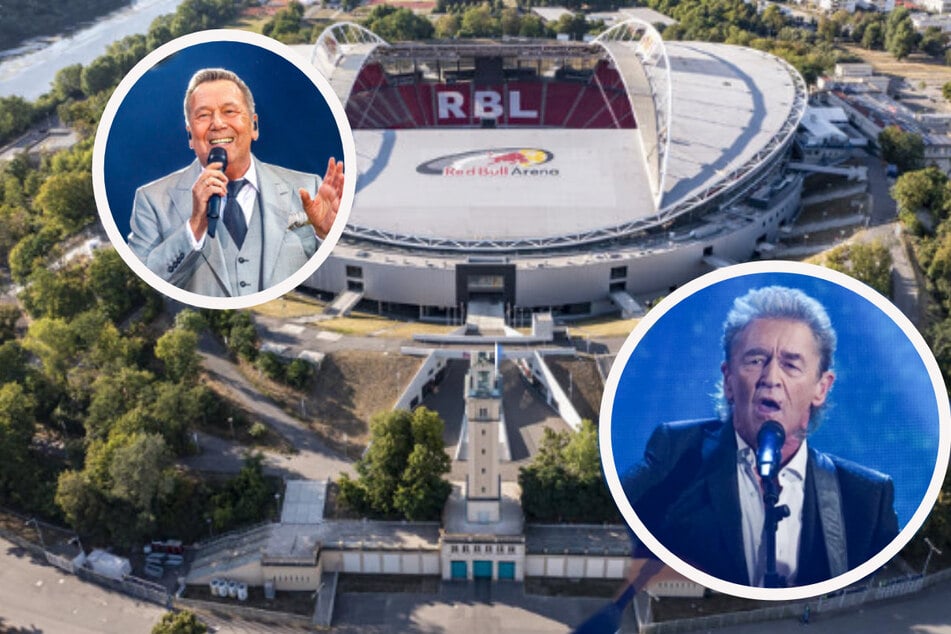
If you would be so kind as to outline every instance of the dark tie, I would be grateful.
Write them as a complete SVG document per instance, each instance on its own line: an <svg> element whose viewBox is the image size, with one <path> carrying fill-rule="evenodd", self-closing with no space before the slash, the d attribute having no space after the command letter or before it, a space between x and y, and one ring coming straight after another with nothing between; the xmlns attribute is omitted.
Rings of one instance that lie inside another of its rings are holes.
<svg viewBox="0 0 951 634"><path fill-rule="evenodd" d="M240 179L231 181L227 184L227 193L228 199L225 208L223 221L239 250L242 246L247 232L247 226L244 213L237 201L237 194L247 182L245 179Z"/></svg>

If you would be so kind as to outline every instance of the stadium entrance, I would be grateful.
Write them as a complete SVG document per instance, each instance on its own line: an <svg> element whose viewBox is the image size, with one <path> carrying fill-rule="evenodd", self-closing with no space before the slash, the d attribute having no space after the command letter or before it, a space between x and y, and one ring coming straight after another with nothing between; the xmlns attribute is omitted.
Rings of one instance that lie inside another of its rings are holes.
<svg viewBox="0 0 951 634"><path fill-rule="evenodd" d="M505 305L515 305L515 265L503 263L474 263L471 258L469 263L456 265L456 285L457 303L466 304L475 301Z"/></svg>

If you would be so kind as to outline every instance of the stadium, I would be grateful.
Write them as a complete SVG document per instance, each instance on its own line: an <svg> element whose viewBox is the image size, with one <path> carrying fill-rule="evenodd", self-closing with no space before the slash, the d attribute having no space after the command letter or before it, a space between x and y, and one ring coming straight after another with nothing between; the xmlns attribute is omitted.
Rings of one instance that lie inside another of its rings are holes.
<svg viewBox="0 0 951 634"><path fill-rule="evenodd" d="M791 222L799 211L802 177L786 169L795 132L806 107L807 91L801 76L783 60L756 50L723 44L664 41L650 24L629 19L587 43L533 40L389 43L360 26L346 22L328 27L307 51L314 66L328 78L351 120L359 163L356 196L346 232L332 255L304 286L336 296L335 307L345 311L362 301L371 310L406 314L426 320L463 321L471 304L502 312L510 325L524 323L533 312L547 311L564 318L614 312L637 314L640 304L716 267L767 255L782 227Z"/></svg>

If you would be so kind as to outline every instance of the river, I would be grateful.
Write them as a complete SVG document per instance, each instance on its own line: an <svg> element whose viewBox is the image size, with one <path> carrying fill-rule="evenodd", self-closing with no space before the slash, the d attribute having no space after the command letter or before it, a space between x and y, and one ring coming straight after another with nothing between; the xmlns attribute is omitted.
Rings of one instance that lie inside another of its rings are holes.
<svg viewBox="0 0 951 634"><path fill-rule="evenodd" d="M94 24L67 37L60 38L39 50L0 62L0 96L19 95L31 101L49 91L51 82L61 68L78 63L85 65L104 53L110 44L126 36L140 33L145 34L152 21L161 14L173 13L182 0L134 0L132 5L103 17Z"/></svg>

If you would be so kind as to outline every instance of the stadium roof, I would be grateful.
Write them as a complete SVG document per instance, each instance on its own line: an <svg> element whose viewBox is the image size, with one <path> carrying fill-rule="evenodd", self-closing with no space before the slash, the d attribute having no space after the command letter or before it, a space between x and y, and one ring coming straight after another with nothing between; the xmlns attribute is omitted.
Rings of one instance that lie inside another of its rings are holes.
<svg viewBox="0 0 951 634"><path fill-rule="evenodd" d="M471 127L356 131L355 140L360 163L356 198L347 231L350 236L413 248L487 251L549 249L625 237L669 222L712 199L739 195L744 183L785 152L805 108L807 93L800 75L781 59L753 49L714 43L666 42L672 101L666 120L655 94L634 94L645 87L626 77L636 64L633 46L623 42L601 42L625 79L638 121L638 129L571 129L529 126L480 129ZM370 33L365 40L338 51L334 62L321 68L342 97L349 94L357 72L375 48L389 46ZM551 153L548 161L529 161L537 172L512 174L512 152ZM657 139L644 133L656 117ZM660 182L664 190L655 197L650 190ZM664 158L664 135L669 133L669 148ZM588 52L596 44L574 45ZM491 171L509 165L507 175ZM465 165L484 168L465 172Z"/></svg>

